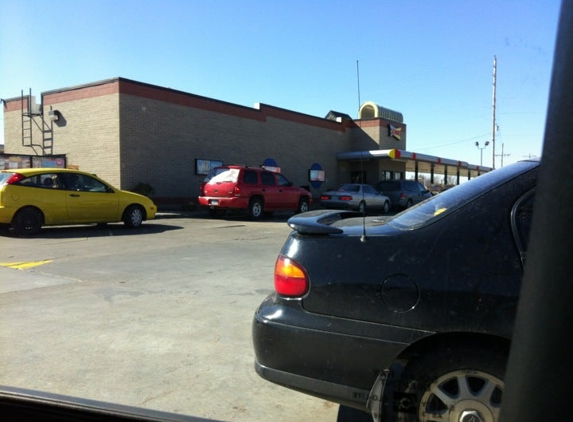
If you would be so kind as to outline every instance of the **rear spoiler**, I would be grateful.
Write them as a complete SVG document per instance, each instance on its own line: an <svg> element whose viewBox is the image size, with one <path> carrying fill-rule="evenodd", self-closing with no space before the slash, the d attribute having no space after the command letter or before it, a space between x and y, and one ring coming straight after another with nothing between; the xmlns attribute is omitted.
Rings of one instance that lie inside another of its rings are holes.
<svg viewBox="0 0 573 422"><path fill-rule="evenodd" d="M291 228L301 234L313 234L320 235L339 234L343 233L343 230L339 228L330 226L334 222L349 218L361 217L362 213L353 211L335 210L330 210L317 210L299 214L289 219L287 223Z"/></svg>

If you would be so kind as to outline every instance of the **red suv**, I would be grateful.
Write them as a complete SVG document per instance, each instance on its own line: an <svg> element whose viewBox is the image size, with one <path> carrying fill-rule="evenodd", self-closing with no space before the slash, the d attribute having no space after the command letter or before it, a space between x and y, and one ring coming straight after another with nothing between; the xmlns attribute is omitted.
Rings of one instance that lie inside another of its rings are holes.
<svg viewBox="0 0 573 422"><path fill-rule="evenodd" d="M198 199L200 205L209 207L209 211L212 216L223 216L227 209L242 209L247 210L251 219L256 220L261 218L265 215L279 210L291 210L297 213L308 211L311 203L311 195L308 190L295 186L282 174L263 169L237 165L227 165L212 169L205 179L201 187L201 193Z"/></svg>

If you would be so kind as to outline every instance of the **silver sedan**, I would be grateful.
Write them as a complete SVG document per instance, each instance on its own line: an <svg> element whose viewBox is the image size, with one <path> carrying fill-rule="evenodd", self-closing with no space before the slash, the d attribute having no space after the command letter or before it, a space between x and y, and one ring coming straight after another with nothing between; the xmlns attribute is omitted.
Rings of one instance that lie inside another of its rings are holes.
<svg viewBox="0 0 573 422"><path fill-rule="evenodd" d="M357 210L362 213L375 209L380 210L385 213L389 212L391 205L390 200L387 196L383 195L374 189L371 185L365 184L344 184L334 190L327 191L322 194L320 200L321 207L335 209L346 209Z"/></svg>

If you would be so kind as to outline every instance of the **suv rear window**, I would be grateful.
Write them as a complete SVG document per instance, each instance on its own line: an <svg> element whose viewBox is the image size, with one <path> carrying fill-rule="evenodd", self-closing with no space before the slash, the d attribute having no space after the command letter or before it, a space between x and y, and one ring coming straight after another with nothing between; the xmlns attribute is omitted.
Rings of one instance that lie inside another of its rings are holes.
<svg viewBox="0 0 573 422"><path fill-rule="evenodd" d="M388 192L393 191L398 191L401 189L400 184L400 182L394 181L380 181L376 186L377 190L380 191Z"/></svg>
<svg viewBox="0 0 573 422"><path fill-rule="evenodd" d="M414 181L405 181L405 186L404 184L405 190L406 190L414 192L418 192L421 190L420 187L419 183Z"/></svg>
<svg viewBox="0 0 573 422"><path fill-rule="evenodd" d="M207 175L204 181L210 184L225 182L231 182L235 183L238 179L239 169L227 168L215 168Z"/></svg>

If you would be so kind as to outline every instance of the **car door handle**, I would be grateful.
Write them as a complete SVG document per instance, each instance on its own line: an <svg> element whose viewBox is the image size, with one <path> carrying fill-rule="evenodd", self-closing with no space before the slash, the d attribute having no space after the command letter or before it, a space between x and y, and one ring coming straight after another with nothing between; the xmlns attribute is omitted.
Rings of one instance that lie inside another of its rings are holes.
<svg viewBox="0 0 573 422"><path fill-rule="evenodd" d="M80 195L78 194L70 194L71 197L80 197Z"/></svg>

